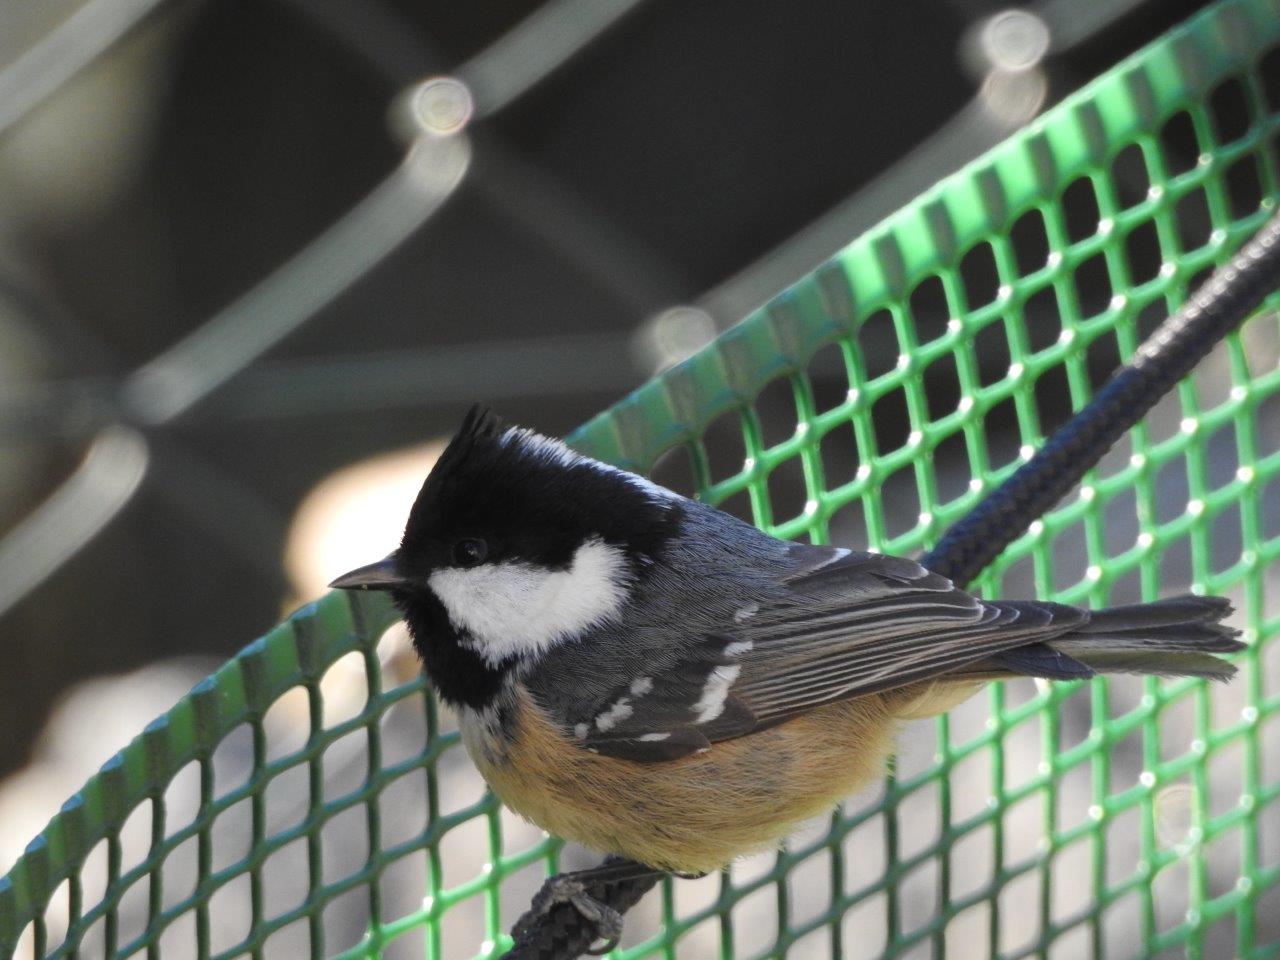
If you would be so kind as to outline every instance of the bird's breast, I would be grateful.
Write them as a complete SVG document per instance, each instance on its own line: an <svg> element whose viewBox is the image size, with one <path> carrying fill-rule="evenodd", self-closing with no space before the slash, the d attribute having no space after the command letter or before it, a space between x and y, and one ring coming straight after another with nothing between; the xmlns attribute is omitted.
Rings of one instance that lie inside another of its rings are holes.
<svg viewBox="0 0 1280 960"><path fill-rule="evenodd" d="M516 812L549 832L602 852L615 853L664 869L693 873L716 870L738 856L775 846L793 827L822 814L847 795L883 775L895 725L887 699L873 696L826 706L759 733L717 743L708 752L667 762L642 764L590 753L560 731L522 686L513 686L509 729L482 711L468 711L462 717L462 738L478 768L498 797Z"/></svg>

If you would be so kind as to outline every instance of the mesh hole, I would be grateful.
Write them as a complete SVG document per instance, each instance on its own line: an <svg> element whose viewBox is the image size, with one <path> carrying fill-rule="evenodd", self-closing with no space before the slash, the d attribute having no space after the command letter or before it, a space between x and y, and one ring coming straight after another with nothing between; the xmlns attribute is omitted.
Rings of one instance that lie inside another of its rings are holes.
<svg viewBox="0 0 1280 960"><path fill-rule="evenodd" d="M485 908L482 895L477 893L453 904L446 911L438 926L443 943L442 955L446 957L467 957L475 954L477 944L484 942L486 935Z"/></svg>
<svg viewBox="0 0 1280 960"><path fill-rule="evenodd" d="M320 688L322 702L323 721L326 728L331 728L359 716L368 704L368 688L366 674L366 662L362 653L353 651L342 656L329 667L321 677Z"/></svg>
<svg viewBox="0 0 1280 960"><path fill-rule="evenodd" d="M868 380L873 380L894 370L901 350L891 313L887 310L883 309L875 312L862 323L858 329L856 340L856 355L860 358L864 373Z"/></svg>
<svg viewBox="0 0 1280 960"><path fill-rule="evenodd" d="M888 850L885 814L876 813L851 831L844 840L844 889L853 892L866 890L878 884L888 871Z"/></svg>
<svg viewBox="0 0 1280 960"><path fill-rule="evenodd" d="M925 369L924 376L926 404L929 420L935 421L955 412L958 408L962 394L955 354L947 353L940 356Z"/></svg>
<svg viewBox="0 0 1280 960"><path fill-rule="evenodd" d="M69 902L70 886L68 880L63 880L52 893L43 912L46 955L53 953L64 943L70 919L70 906Z"/></svg>
<svg viewBox="0 0 1280 960"><path fill-rule="evenodd" d="M360 886L344 892L325 905L322 917L326 953L331 956L340 951L345 951L355 946L362 938L369 920L368 893L366 887Z"/></svg>
<svg viewBox="0 0 1280 960"><path fill-rule="evenodd" d="M144 800L131 812L120 830L119 835L122 849L121 866L121 875L126 874L144 862L148 857L151 847L151 839L153 808L153 800Z"/></svg>
<svg viewBox="0 0 1280 960"><path fill-rule="evenodd" d="M419 909L426 894L428 868L425 856L421 850L399 858L382 868L378 878L381 916L376 919L383 923L390 923ZM537 879L523 899L515 899L514 904L522 903L526 909L533 894L546 876L541 863L535 863L517 876L523 876L527 871ZM514 916L504 924L504 929L508 929L514 920ZM504 915L509 906L504 896L503 901ZM419 954L415 960L422 960L423 954Z"/></svg>
<svg viewBox="0 0 1280 960"><path fill-rule="evenodd" d="M1137 894L1131 891L1107 905L1102 915L1102 956L1111 957L1134 957L1133 946L1143 941L1141 923L1141 903Z"/></svg>
<svg viewBox="0 0 1280 960"><path fill-rule="evenodd" d="M1119 491L1105 504L1103 530L1104 548L1108 556L1115 557L1134 547L1140 530L1137 512L1137 497L1133 486L1127 486Z"/></svg>
<svg viewBox="0 0 1280 960"><path fill-rule="evenodd" d="M448 830L439 843L439 853L443 868L441 882L446 887L453 887L480 876L488 860L488 837L487 824L484 817L475 817L462 822Z"/></svg>
<svg viewBox="0 0 1280 960"><path fill-rule="evenodd" d="M287 690L269 708L263 720L267 735L266 740L267 759L276 760L296 754L305 747L310 736L311 710L310 695L305 687L298 686ZM253 757L237 756L242 765L242 776Z"/></svg>
<svg viewBox="0 0 1280 960"><path fill-rule="evenodd" d="M1136 319L1136 326L1139 343L1147 340L1151 335L1168 316L1168 310L1164 299L1160 298L1148 303L1139 310Z"/></svg>
<svg viewBox="0 0 1280 960"><path fill-rule="evenodd" d="M264 806L268 829L268 834L297 827L307 818L310 784L310 775L306 764L299 764L282 771L269 781L264 792Z"/></svg>
<svg viewBox="0 0 1280 960"><path fill-rule="evenodd" d="M1100 213L1094 186L1088 177L1079 177L1067 187L1062 196L1062 208L1068 240L1073 244L1096 235L1100 220Z"/></svg>
<svg viewBox="0 0 1280 960"><path fill-rule="evenodd" d="M1021 442L1015 406L1012 398L1006 398L989 409L984 418L985 445L989 465L994 469L999 469L1016 461L1020 454Z"/></svg>
<svg viewBox="0 0 1280 960"><path fill-rule="evenodd" d="M1210 521L1210 561L1212 569L1219 572L1227 570L1239 561L1243 552L1243 524L1239 500L1227 501L1215 514Z"/></svg>
<svg viewBox="0 0 1280 960"><path fill-rule="evenodd" d="M788 918L790 927L800 926L814 919L830 907L832 896L830 880L831 874L831 853L825 848L816 852L788 871L785 881L791 896L791 907Z"/></svg>
<svg viewBox="0 0 1280 960"><path fill-rule="evenodd" d="M1264 98L1271 112L1280 112L1280 46L1271 48L1259 62L1258 67L1258 75L1262 82Z"/></svg>
<svg viewBox="0 0 1280 960"><path fill-rule="evenodd" d="M354 793L365 784L367 776L368 742L368 730L361 727L330 743L324 753L322 797L326 804Z"/></svg>
<svg viewBox="0 0 1280 960"><path fill-rule="evenodd" d="M899 824L909 824L910 828L900 832L898 857L902 860L908 860L933 850L941 839L942 827L940 820L940 785L935 779L909 792L900 802L896 814Z"/></svg>
<svg viewBox="0 0 1280 960"><path fill-rule="evenodd" d="M417 682L420 676L420 665L405 624L401 621L396 621L383 632L376 642L375 649L380 669L380 682L383 690L391 692L411 683ZM381 719L383 723L392 722L403 714L405 701L401 700L385 709ZM384 763L389 765L403 758L389 759L393 754L384 754ZM394 749L395 737L388 739L388 746ZM416 698L410 697L409 703L417 702Z"/></svg>
<svg viewBox="0 0 1280 960"><path fill-rule="evenodd" d="M649 472L650 479L658 485L687 497L692 497L697 489L694 477L692 456L688 446L681 444L667 450L658 457Z"/></svg>
<svg viewBox="0 0 1280 960"><path fill-rule="evenodd" d="M993 877L995 869L994 846L994 830L990 824L984 824L977 829L965 833L954 843L949 852L953 882L951 893L953 900L959 900L975 894L984 889ZM987 954L985 950L980 955Z"/></svg>
<svg viewBox="0 0 1280 960"><path fill-rule="evenodd" d="M253 732L249 724L245 723L238 726L222 739L215 750L212 759L214 773L215 795L220 798L244 785L253 764Z"/></svg>
<svg viewBox="0 0 1280 960"><path fill-rule="evenodd" d="M1041 436L1050 436L1060 426L1069 420L1072 414L1071 394L1066 369L1060 364L1047 369L1034 383L1034 395Z"/></svg>
<svg viewBox="0 0 1280 960"><path fill-rule="evenodd" d="M327 821L321 835L324 846L323 855L323 882L327 884L340 880L358 871L370 856L367 816L368 812L364 804L357 805L342 811Z"/></svg>
<svg viewBox="0 0 1280 960"><path fill-rule="evenodd" d="M790 378L784 377L772 381L760 392L753 404L759 422L762 442L767 448L776 445L794 436L798 419L795 403L793 384Z"/></svg>
<svg viewBox="0 0 1280 960"><path fill-rule="evenodd" d="M1075 919L1081 911L1093 906L1093 892L1090 884L1080 883L1080 878L1089 875L1091 860L1089 843L1079 840L1054 852L1049 865L1049 876L1052 892L1050 914L1052 922L1059 926L1071 919Z"/></svg>
<svg viewBox="0 0 1280 960"><path fill-rule="evenodd" d="M878 956L887 949L889 937L888 896L881 891L855 904L845 911L841 920L842 935L847 943L858 945L859 950L865 950L865 956Z"/></svg>
<svg viewBox="0 0 1280 960"><path fill-rule="evenodd" d="M899 388L890 391L876 401L872 408L871 417L875 432L877 448L881 456L901 447L906 443L911 429L905 391Z"/></svg>
<svg viewBox="0 0 1280 960"><path fill-rule="evenodd" d="M1208 104L1216 140L1221 144L1228 144L1244 136L1249 130L1251 123L1251 115L1244 87L1239 78L1231 77L1219 84L1210 95Z"/></svg>
<svg viewBox="0 0 1280 960"><path fill-rule="evenodd" d="M903 932L908 934L928 925L938 914L940 908L939 899L939 862L935 859L930 859L908 873L901 882L901 908L900 917Z"/></svg>
<svg viewBox="0 0 1280 960"><path fill-rule="evenodd" d="M264 960L290 960L311 955L311 947L310 928L307 920L303 919L289 924L274 932L264 943Z"/></svg>
<svg viewBox="0 0 1280 960"><path fill-rule="evenodd" d="M755 515L749 493L745 490L741 490L716 504L717 508L748 523L756 523L758 519Z"/></svg>
<svg viewBox="0 0 1280 960"><path fill-rule="evenodd" d="M1268 541L1280 538L1280 510L1267 509L1257 511L1261 521L1261 539ZM1280 503L1280 475L1272 477L1262 485L1256 497L1255 503L1260 507L1264 505Z"/></svg>
<svg viewBox="0 0 1280 960"><path fill-rule="evenodd" d="M991 771L992 761L989 750L978 750L963 759L952 768L949 778L952 794L952 821L963 822L980 815L986 810L991 791Z"/></svg>
<svg viewBox="0 0 1280 960"><path fill-rule="evenodd" d="M1089 561L1084 523L1071 523L1052 536L1051 545L1053 560L1051 573L1053 589L1057 592L1064 592L1084 580Z"/></svg>
<svg viewBox="0 0 1280 960"><path fill-rule="evenodd" d="M118 920L118 943L126 944L143 935L148 926L149 912L148 908L151 884L151 876L144 874L130 885L122 895L115 909Z"/></svg>
<svg viewBox="0 0 1280 960"><path fill-rule="evenodd" d="M732 936L735 948L732 955L748 952L751 946L775 942L780 934L780 926L776 891L770 886L765 886L737 902L731 912L733 927Z"/></svg>
<svg viewBox="0 0 1280 960"><path fill-rule="evenodd" d="M1188 903L1189 874L1187 860L1181 859L1173 862L1156 874L1152 887L1157 929L1162 932L1172 930L1184 921Z"/></svg>
<svg viewBox="0 0 1280 960"><path fill-rule="evenodd" d="M711 422L703 433L700 441L708 462L708 468L712 482L719 482L741 473L747 456L743 428L741 411L734 410L722 415Z"/></svg>
<svg viewBox="0 0 1280 960"><path fill-rule="evenodd" d="M1018 876L1004 885L997 898L997 908L1000 913L999 948L1001 956L1021 952L1037 938L1040 932L1039 927L1040 874L1033 871Z"/></svg>
<svg viewBox="0 0 1280 960"><path fill-rule="evenodd" d="M1255 212L1260 208L1264 195L1256 156L1251 153L1242 157L1227 169L1224 176L1232 219L1241 219Z"/></svg>
<svg viewBox="0 0 1280 960"><path fill-rule="evenodd" d="M1007 376L1011 363L1011 354L1006 331L1002 322L996 321L982 328L974 335L972 347L978 370L980 386L987 387L999 382Z"/></svg>
<svg viewBox="0 0 1280 960"><path fill-rule="evenodd" d="M252 800L246 798L222 812L211 824L212 870L216 872L226 869L248 857L252 839Z"/></svg>
<svg viewBox="0 0 1280 960"><path fill-rule="evenodd" d="M888 537L894 538L909 532L918 526L922 507L914 470L909 467L905 467L888 476L882 484L882 501L884 505L884 529Z"/></svg>
<svg viewBox="0 0 1280 960"><path fill-rule="evenodd" d="M829 490L850 482L855 478L859 463L859 459L854 434L850 424L841 423L823 435L819 442L819 453L823 468L824 479Z"/></svg>
<svg viewBox="0 0 1280 960"><path fill-rule="evenodd" d="M1122 208L1136 206L1147 198L1150 187L1150 180L1144 156L1139 145L1130 144L1118 153L1112 164L1112 179L1118 201Z"/></svg>
<svg viewBox="0 0 1280 960"><path fill-rule="evenodd" d="M158 956L176 958L198 956L196 924L195 912L188 911L176 916L159 937Z"/></svg>
<svg viewBox="0 0 1280 960"><path fill-rule="evenodd" d="M1026 212L1015 221L1010 232L1010 236L1018 271L1021 276L1026 276L1042 269L1047 265L1050 249L1043 213L1037 208Z"/></svg>
<svg viewBox="0 0 1280 960"><path fill-rule="evenodd" d="M1091 929L1085 925L1085 920L1077 920L1074 924L1064 930L1051 942L1049 960L1073 960L1080 957L1095 956ZM1086 885L1075 883L1075 887L1083 889Z"/></svg>
<svg viewBox="0 0 1280 960"><path fill-rule="evenodd" d="M1164 524L1181 517L1186 511L1189 500L1189 489L1186 462L1182 457L1175 457L1158 468L1154 478L1155 519L1157 523Z"/></svg>
<svg viewBox="0 0 1280 960"><path fill-rule="evenodd" d="M1025 331L1030 349L1035 353L1049 348L1058 343L1062 330L1062 326L1057 297L1052 287L1045 287L1037 290L1029 297L1023 309L1025 321Z"/></svg>
<svg viewBox="0 0 1280 960"><path fill-rule="evenodd" d="M250 880L247 873L242 873L220 886L209 899L209 918L218 918L218 922L210 923L209 944L211 954L221 954L242 943L249 933L253 917L250 896Z"/></svg>
<svg viewBox="0 0 1280 960"><path fill-rule="evenodd" d="M935 488L940 502L944 504L963 496L968 492L973 473L963 432L955 432L944 437L933 450L933 459L935 474Z"/></svg>
<svg viewBox="0 0 1280 960"><path fill-rule="evenodd" d="M191 897L194 893L199 879L198 837L193 836L179 845L166 856L163 865L163 907L169 909Z"/></svg>
<svg viewBox="0 0 1280 960"><path fill-rule="evenodd" d="M1096 337L1087 345L1085 358L1090 378L1091 390L1095 392L1103 387L1121 365L1121 359L1118 338L1114 330L1107 330Z"/></svg>
<svg viewBox="0 0 1280 960"><path fill-rule="evenodd" d="M1131 282L1137 286L1157 279L1162 263L1162 252L1155 224L1151 221L1144 221L1134 228L1125 238L1125 255Z"/></svg>
<svg viewBox="0 0 1280 960"><path fill-rule="evenodd" d="M1193 251L1207 244L1213 228L1208 203L1203 189L1197 187L1180 198L1175 205L1175 213L1180 245L1184 251Z"/></svg>
<svg viewBox="0 0 1280 960"><path fill-rule="evenodd" d="M1159 142L1166 169L1168 175L1175 176L1188 172L1197 165L1200 149L1191 117L1187 112L1182 111L1173 115L1162 127L1159 133Z"/></svg>
<svg viewBox="0 0 1280 960"><path fill-rule="evenodd" d="M824 346L814 354L807 367L807 376L812 390L815 410L820 413L838 407L847 400L849 389L848 369L842 344L838 342Z"/></svg>
<svg viewBox="0 0 1280 960"><path fill-rule="evenodd" d="M267 892L267 900L264 912L269 917L279 916L300 906L307 898L310 859L305 838L300 837L270 854L265 861L262 868L263 889Z"/></svg>
<svg viewBox="0 0 1280 960"><path fill-rule="evenodd" d="M945 335L950 315L950 311L942 281L937 275L926 277L912 292L909 300L913 331L917 343L924 344Z"/></svg>
<svg viewBox="0 0 1280 960"><path fill-rule="evenodd" d="M1203 957L1236 957L1241 955L1237 927L1237 920L1235 914L1228 914L1209 926L1203 933ZM1211 848L1211 852L1220 845L1215 843ZM1234 878L1239 873L1231 873Z"/></svg>
<svg viewBox="0 0 1280 960"><path fill-rule="evenodd" d="M964 286L968 309L974 310L993 302L997 298L1000 282L995 258L990 244L983 242L974 246L965 254L960 263L960 274Z"/></svg>
<svg viewBox="0 0 1280 960"><path fill-rule="evenodd" d="M1100 252L1086 260L1075 269L1074 280L1080 309L1083 316L1092 316L1102 313L1109 306L1113 293L1109 271L1104 254Z"/></svg>
<svg viewBox="0 0 1280 960"><path fill-rule="evenodd" d="M418 692L398 701L388 709L381 719L383 761L384 767L389 768L421 756L427 747L426 693ZM416 656L410 649L405 657L413 657L412 664L417 665Z"/></svg>
<svg viewBox="0 0 1280 960"><path fill-rule="evenodd" d="M990 943L991 903L981 902L962 911L947 922L944 932L947 956L994 956Z"/></svg>
<svg viewBox="0 0 1280 960"><path fill-rule="evenodd" d="M768 495L775 523L782 523L803 514L808 497L802 462L799 457L792 457L782 462L769 473L767 479Z"/></svg>
<svg viewBox="0 0 1280 960"><path fill-rule="evenodd" d="M866 519L866 508L862 500L856 500L837 510L830 519L828 526L830 542L836 545L847 546L854 549L864 550L871 546Z"/></svg>

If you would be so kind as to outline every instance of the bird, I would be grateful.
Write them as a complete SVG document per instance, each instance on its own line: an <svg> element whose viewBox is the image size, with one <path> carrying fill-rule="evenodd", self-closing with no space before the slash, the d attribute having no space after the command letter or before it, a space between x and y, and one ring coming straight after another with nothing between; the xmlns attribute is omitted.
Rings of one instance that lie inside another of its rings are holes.
<svg viewBox="0 0 1280 960"><path fill-rule="evenodd" d="M389 556L334 579L333 588L387 591L406 623L430 685L457 714L462 742L492 791L512 810L548 832L612 856L603 866L556 878L540 893L540 909L570 901L612 946L621 933L621 916L586 893L587 884L651 872L696 876L719 870L743 855L774 848L793 830L882 776L904 723L944 713L991 681L1023 676L1070 681L1102 674L1148 674L1228 680L1235 669L1219 656L1242 650L1226 598L1189 595L1094 611L1049 601L980 599L907 557L775 539L740 519L474 406L430 472L409 512L401 543Z"/></svg>

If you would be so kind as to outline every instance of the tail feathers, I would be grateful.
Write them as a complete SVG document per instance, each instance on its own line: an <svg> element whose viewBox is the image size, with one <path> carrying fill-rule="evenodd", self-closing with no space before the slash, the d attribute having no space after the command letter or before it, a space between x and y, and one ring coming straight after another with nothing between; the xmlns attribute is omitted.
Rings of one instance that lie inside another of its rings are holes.
<svg viewBox="0 0 1280 960"><path fill-rule="evenodd" d="M1088 657L1089 665L1099 673L1114 674L1151 675L1169 678L1176 677L1198 677L1216 681L1225 682L1233 678L1237 671L1234 665L1209 653L1157 652L1098 653Z"/></svg>
<svg viewBox="0 0 1280 960"><path fill-rule="evenodd" d="M999 654L998 658L978 664L978 668L1053 679L1081 679L1100 673L1147 674L1170 677L1191 676L1226 681L1234 675L1235 667L1215 656L1244 650L1238 631L1219 622L1233 612L1226 598L1187 595L1148 603L1115 607L1080 615L1080 620L1058 636ZM1055 623L1065 619L1054 615Z"/></svg>

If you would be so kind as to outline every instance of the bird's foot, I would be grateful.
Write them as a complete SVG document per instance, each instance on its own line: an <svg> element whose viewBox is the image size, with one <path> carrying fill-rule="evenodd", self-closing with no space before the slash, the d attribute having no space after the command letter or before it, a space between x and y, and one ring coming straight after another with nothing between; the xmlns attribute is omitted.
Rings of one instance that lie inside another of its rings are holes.
<svg viewBox="0 0 1280 960"><path fill-rule="evenodd" d="M576 874L570 873L550 877L532 901L532 914L546 914L560 904L569 904L587 921L594 926L596 937L604 941L602 946L589 948L587 952L594 956L607 954L618 946L623 931L624 921L622 914L589 894L585 883Z"/></svg>

